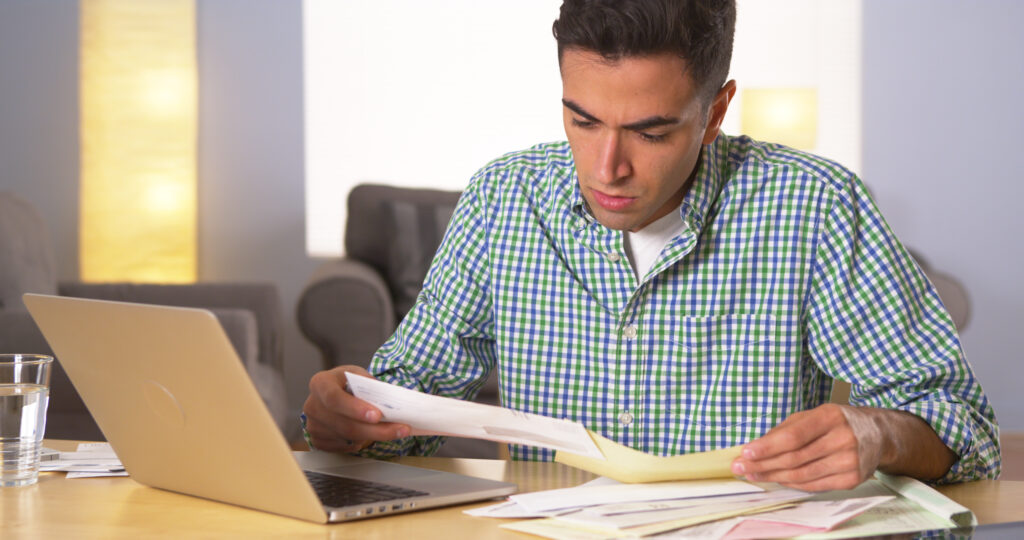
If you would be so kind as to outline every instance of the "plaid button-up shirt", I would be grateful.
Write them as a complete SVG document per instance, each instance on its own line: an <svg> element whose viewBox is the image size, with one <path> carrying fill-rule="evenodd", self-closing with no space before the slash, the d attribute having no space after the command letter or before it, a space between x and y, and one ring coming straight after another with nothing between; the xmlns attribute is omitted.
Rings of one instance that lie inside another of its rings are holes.
<svg viewBox="0 0 1024 540"><path fill-rule="evenodd" d="M621 231L608 229L590 217L580 193L570 147L564 142L541 145L497 159L476 174L462 196L414 307L372 361L371 372L385 381L439 395L470 399L493 369L498 371L503 407L574 420L615 441L659 456L701 451L745 443L761 435L794 412L827 402L833 378L852 382L851 404L906 410L923 418L960 458L943 481L997 476L1000 468L998 430L992 408L966 362L953 323L932 286L890 230L856 176L833 162L785 147L722 135L703 151L696 178L680 209L685 230L668 243L647 274L638 278L630 267ZM431 453L441 444L439 438L411 438L373 445L368 454ZM553 453L541 448L512 446L514 459L550 459Z"/></svg>

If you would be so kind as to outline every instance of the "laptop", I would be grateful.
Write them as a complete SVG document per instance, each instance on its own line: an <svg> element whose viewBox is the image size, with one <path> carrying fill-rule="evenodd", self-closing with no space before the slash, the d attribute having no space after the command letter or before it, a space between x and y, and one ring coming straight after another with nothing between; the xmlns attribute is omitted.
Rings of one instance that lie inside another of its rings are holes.
<svg viewBox="0 0 1024 540"><path fill-rule="evenodd" d="M25 304L112 447L133 479L148 486L316 522L335 522L381 516L508 495L516 491L514 484L324 452L292 452L255 388L216 317L208 310L25 294Z"/></svg>

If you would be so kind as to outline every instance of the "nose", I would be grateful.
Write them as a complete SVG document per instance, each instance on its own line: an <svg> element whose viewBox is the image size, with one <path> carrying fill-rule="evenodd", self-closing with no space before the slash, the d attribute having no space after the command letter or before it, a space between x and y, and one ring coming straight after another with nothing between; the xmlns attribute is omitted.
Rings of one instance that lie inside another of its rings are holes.
<svg viewBox="0 0 1024 540"><path fill-rule="evenodd" d="M598 150L597 161L595 169L597 180L604 184L612 184L628 177L633 173L621 136L618 132L609 132L601 141Z"/></svg>

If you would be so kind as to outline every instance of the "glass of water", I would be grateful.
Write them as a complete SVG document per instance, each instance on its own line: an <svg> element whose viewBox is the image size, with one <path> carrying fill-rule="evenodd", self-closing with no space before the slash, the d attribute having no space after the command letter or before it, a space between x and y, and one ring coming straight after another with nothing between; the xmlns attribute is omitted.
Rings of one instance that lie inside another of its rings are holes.
<svg viewBox="0 0 1024 540"><path fill-rule="evenodd" d="M36 483L38 477L40 453L45 426L51 367L53 360L51 356L22 354L0 354L0 487L24 486Z"/></svg>

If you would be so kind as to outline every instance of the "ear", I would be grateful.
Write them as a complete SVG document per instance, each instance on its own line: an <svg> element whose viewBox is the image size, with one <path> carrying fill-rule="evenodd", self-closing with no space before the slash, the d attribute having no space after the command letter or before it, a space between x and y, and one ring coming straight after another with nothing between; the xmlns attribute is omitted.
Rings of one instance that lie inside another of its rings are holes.
<svg viewBox="0 0 1024 540"><path fill-rule="evenodd" d="M715 96L709 107L708 119L703 138L702 144L706 145L712 143L719 134L721 125L723 121L729 105L736 91L736 85L734 80L728 80Z"/></svg>

